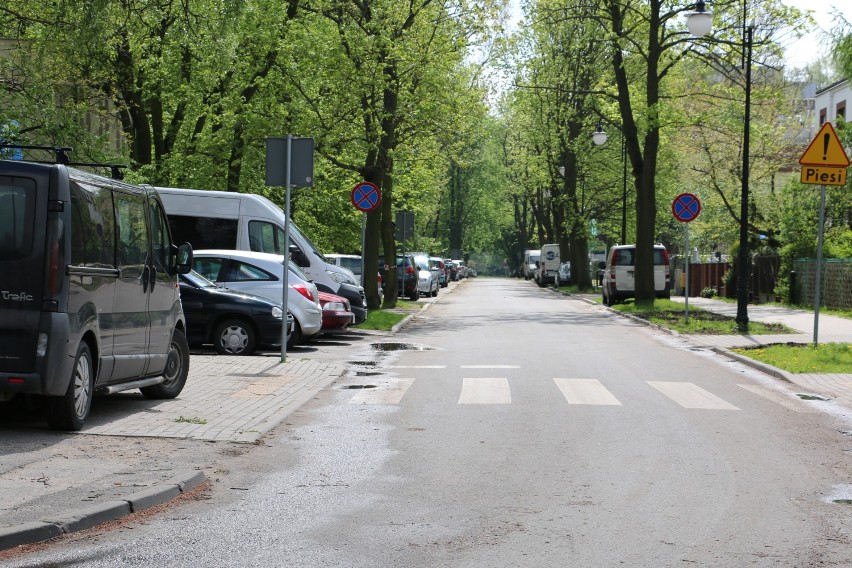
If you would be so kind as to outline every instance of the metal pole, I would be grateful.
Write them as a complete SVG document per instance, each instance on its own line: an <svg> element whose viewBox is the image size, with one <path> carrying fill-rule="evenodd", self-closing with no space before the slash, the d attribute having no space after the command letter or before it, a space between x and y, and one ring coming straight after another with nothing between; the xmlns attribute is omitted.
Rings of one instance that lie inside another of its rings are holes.
<svg viewBox="0 0 852 568"><path fill-rule="evenodd" d="M284 332L282 337L281 356L280 362L285 364L287 352L287 326L289 279L289 264L290 260L289 247L290 215L291 179L292 134L287 134L286 157L286 181L285 216L283 276L283 285L282 300L284 315ZM294 320L294 328L296 323Z"/></svg>
<svg viewBox="0 0 852 568"><path fill-rule="evenodd" d="M813 341L816 348L818 345L819 315L821 302L821 283L822 261L823 243L825 202L826 194L826 186L821 184L819 214L818 235L815 282L814 330L814 336Z"/></svg>
<svg viewBox="0 0 852 568"><path fill-rule="evenodd" d="M626 222L627 200L627 176L626 143L623 132L622 130L621 134L622 150L623 182L622 209L621 243L622 244L627 244L626 233Z"/></svg>
<svg viewBox="0 0 852 568"><path fill-rule="evenodd" d="M745 89L745 99L742 168L742 180L739 247L737 289L737 311L736 322L740 330L747 330L749 321L747 308L749 291L749 274L750 270L748 241L749 193L749 160L751 81L753 26L747 26L745 37L745 76L746 80Z"/></svg>
<svg viewBox="0 0 852 568"><path fill-rule="evenodd" d="M366 234L366 225L367 213L362 211L362 227L361 238L362 236L361 244L362 242L361 251L361 287L365 289L365 279L366 271L364 261L365 244Z"/></svg>
<svg viewBox="0 0 852 568"><path fill-rule="evenodd" d="M684 290L685 308L685 322L688 322L689 314L689 269L690 265L689 232L689 225L688 221L685 225L685 282Z"/></svg>

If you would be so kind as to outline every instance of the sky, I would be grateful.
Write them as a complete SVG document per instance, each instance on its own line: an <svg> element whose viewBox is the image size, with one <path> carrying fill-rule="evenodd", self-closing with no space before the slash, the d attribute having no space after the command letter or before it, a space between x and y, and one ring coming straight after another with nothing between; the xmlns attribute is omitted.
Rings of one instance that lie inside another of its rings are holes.
<svg viewBox="0 0 852 568"><path fill-rule="evenodd" d="M830 31L834 26L835 19L833 16L836 8L848 22L852 22L852 2L848 0L784 0L785 4L805 10L813 10L812 15L817 23L817 27L810 33L791 45L786 52L786 61L788 66L799 67L804 66L826 54L829 45L825 37L821 34L819 30Z"/></svg>

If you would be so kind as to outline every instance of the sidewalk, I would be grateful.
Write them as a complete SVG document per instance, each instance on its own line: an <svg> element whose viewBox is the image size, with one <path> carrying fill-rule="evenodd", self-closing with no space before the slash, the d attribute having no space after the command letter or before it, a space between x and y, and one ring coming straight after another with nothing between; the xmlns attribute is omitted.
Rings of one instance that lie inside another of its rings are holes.
<svg viewBox="0 0 852 568"><path fill-rule="evenodd" d="M824 374L810 373L793 374L730 351L735 348L757 347L762 345L790 343L808 345L814 343L814 331L815 319L814 312L774 305L748 305L748 320L769 323L780 323L799 332L795 334L714 336L708 335L682 336L695 346L715 350L770 375L789 382L812 394L837 402L852 410L852 369L847 373ZM818 343L822 344L838 342L852 343L852 320L820 313L818 320ZM735 318L737 310L736 304L714 299L689 297L689 305ZM684 297L672 297L673 301L684 302Z"/></svg>
<svg viewBox="0 0 852 568"><path fill-rule="evenodd" d="M290 357L282 364L279 356L232 357L212 355L192 355L189 378L182 395L173 400L147 400L134 391L96 398L91 416L80 435L70 435L46 431L40 413L21 411L0 421L5 450L0 455L0 551L86 529L166 502L205 483L211 468L225 451L240 451L238 446L252 443L347 371L345 366L336 363ZM226 447L205 442L231 442Z"/></svg>

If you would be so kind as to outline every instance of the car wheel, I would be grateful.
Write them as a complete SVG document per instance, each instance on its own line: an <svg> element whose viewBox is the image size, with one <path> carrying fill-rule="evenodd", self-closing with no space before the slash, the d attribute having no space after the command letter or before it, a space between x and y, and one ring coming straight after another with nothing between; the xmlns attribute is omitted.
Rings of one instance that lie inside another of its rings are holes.
<svg viewBox="0 0 852 568"><path fill-rule="evenodd" d="M439 286L437 282L437 280L434 287L435 288L431 291L431 295L432 297L436 297L438 296L438 292Z"/></svg>
<svg viewBox="0 0 852 568"><path fill-rule="evenodd" d="M246 321L238 319L233 319L225 321L216 327L213 337L216 350L220 355L249 355L254 352L256 345L256 334L254 330Z"/></svg>
<svg viewBox="0 0 852 568"><path fill-rule="evenodd" d="M46 398L47 423L53 430L77 431L81 429L90 411L93 396L94 378L94 369L90 349L86 343L81 343L78 349L68 388L63 396Z"/></svg>
<svg viewBox="0 0 852 568"><path fill-rule="evenodd" d="M416 287L409 295L408 298L411 301L418 301L419 299L419 292Z"/></svg>
<svg viewBox="0 0 852 568"><path fill-rule="evenodd" d="M288 339L287 344L288 348L295 346L297 344L302 342L303 336L300 325L298 321L294 321L294 325L293 330Z"/></svg>
<svg viewBox="0 0 852 568"><path fill-rule="evenodd" d="M164 381L159 384L140 388L141 393L148 399L172 399L177 397L184 388L188 375L190 360L189 347L184 333L178 329L174 329L166 364L163 374Z"/></svg>

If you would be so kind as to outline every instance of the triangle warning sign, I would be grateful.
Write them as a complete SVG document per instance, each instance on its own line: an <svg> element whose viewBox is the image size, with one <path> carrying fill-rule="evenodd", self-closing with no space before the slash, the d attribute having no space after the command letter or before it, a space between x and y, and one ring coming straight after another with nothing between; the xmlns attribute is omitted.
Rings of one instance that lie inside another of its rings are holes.
<svg viewBox="0 0 852 568"><path fill-rule="evenodd" d="M834 167L849 167L850 161L833 127L830 122L825 122L816 136L812 141L798 161L802 165Z"/></svg>

